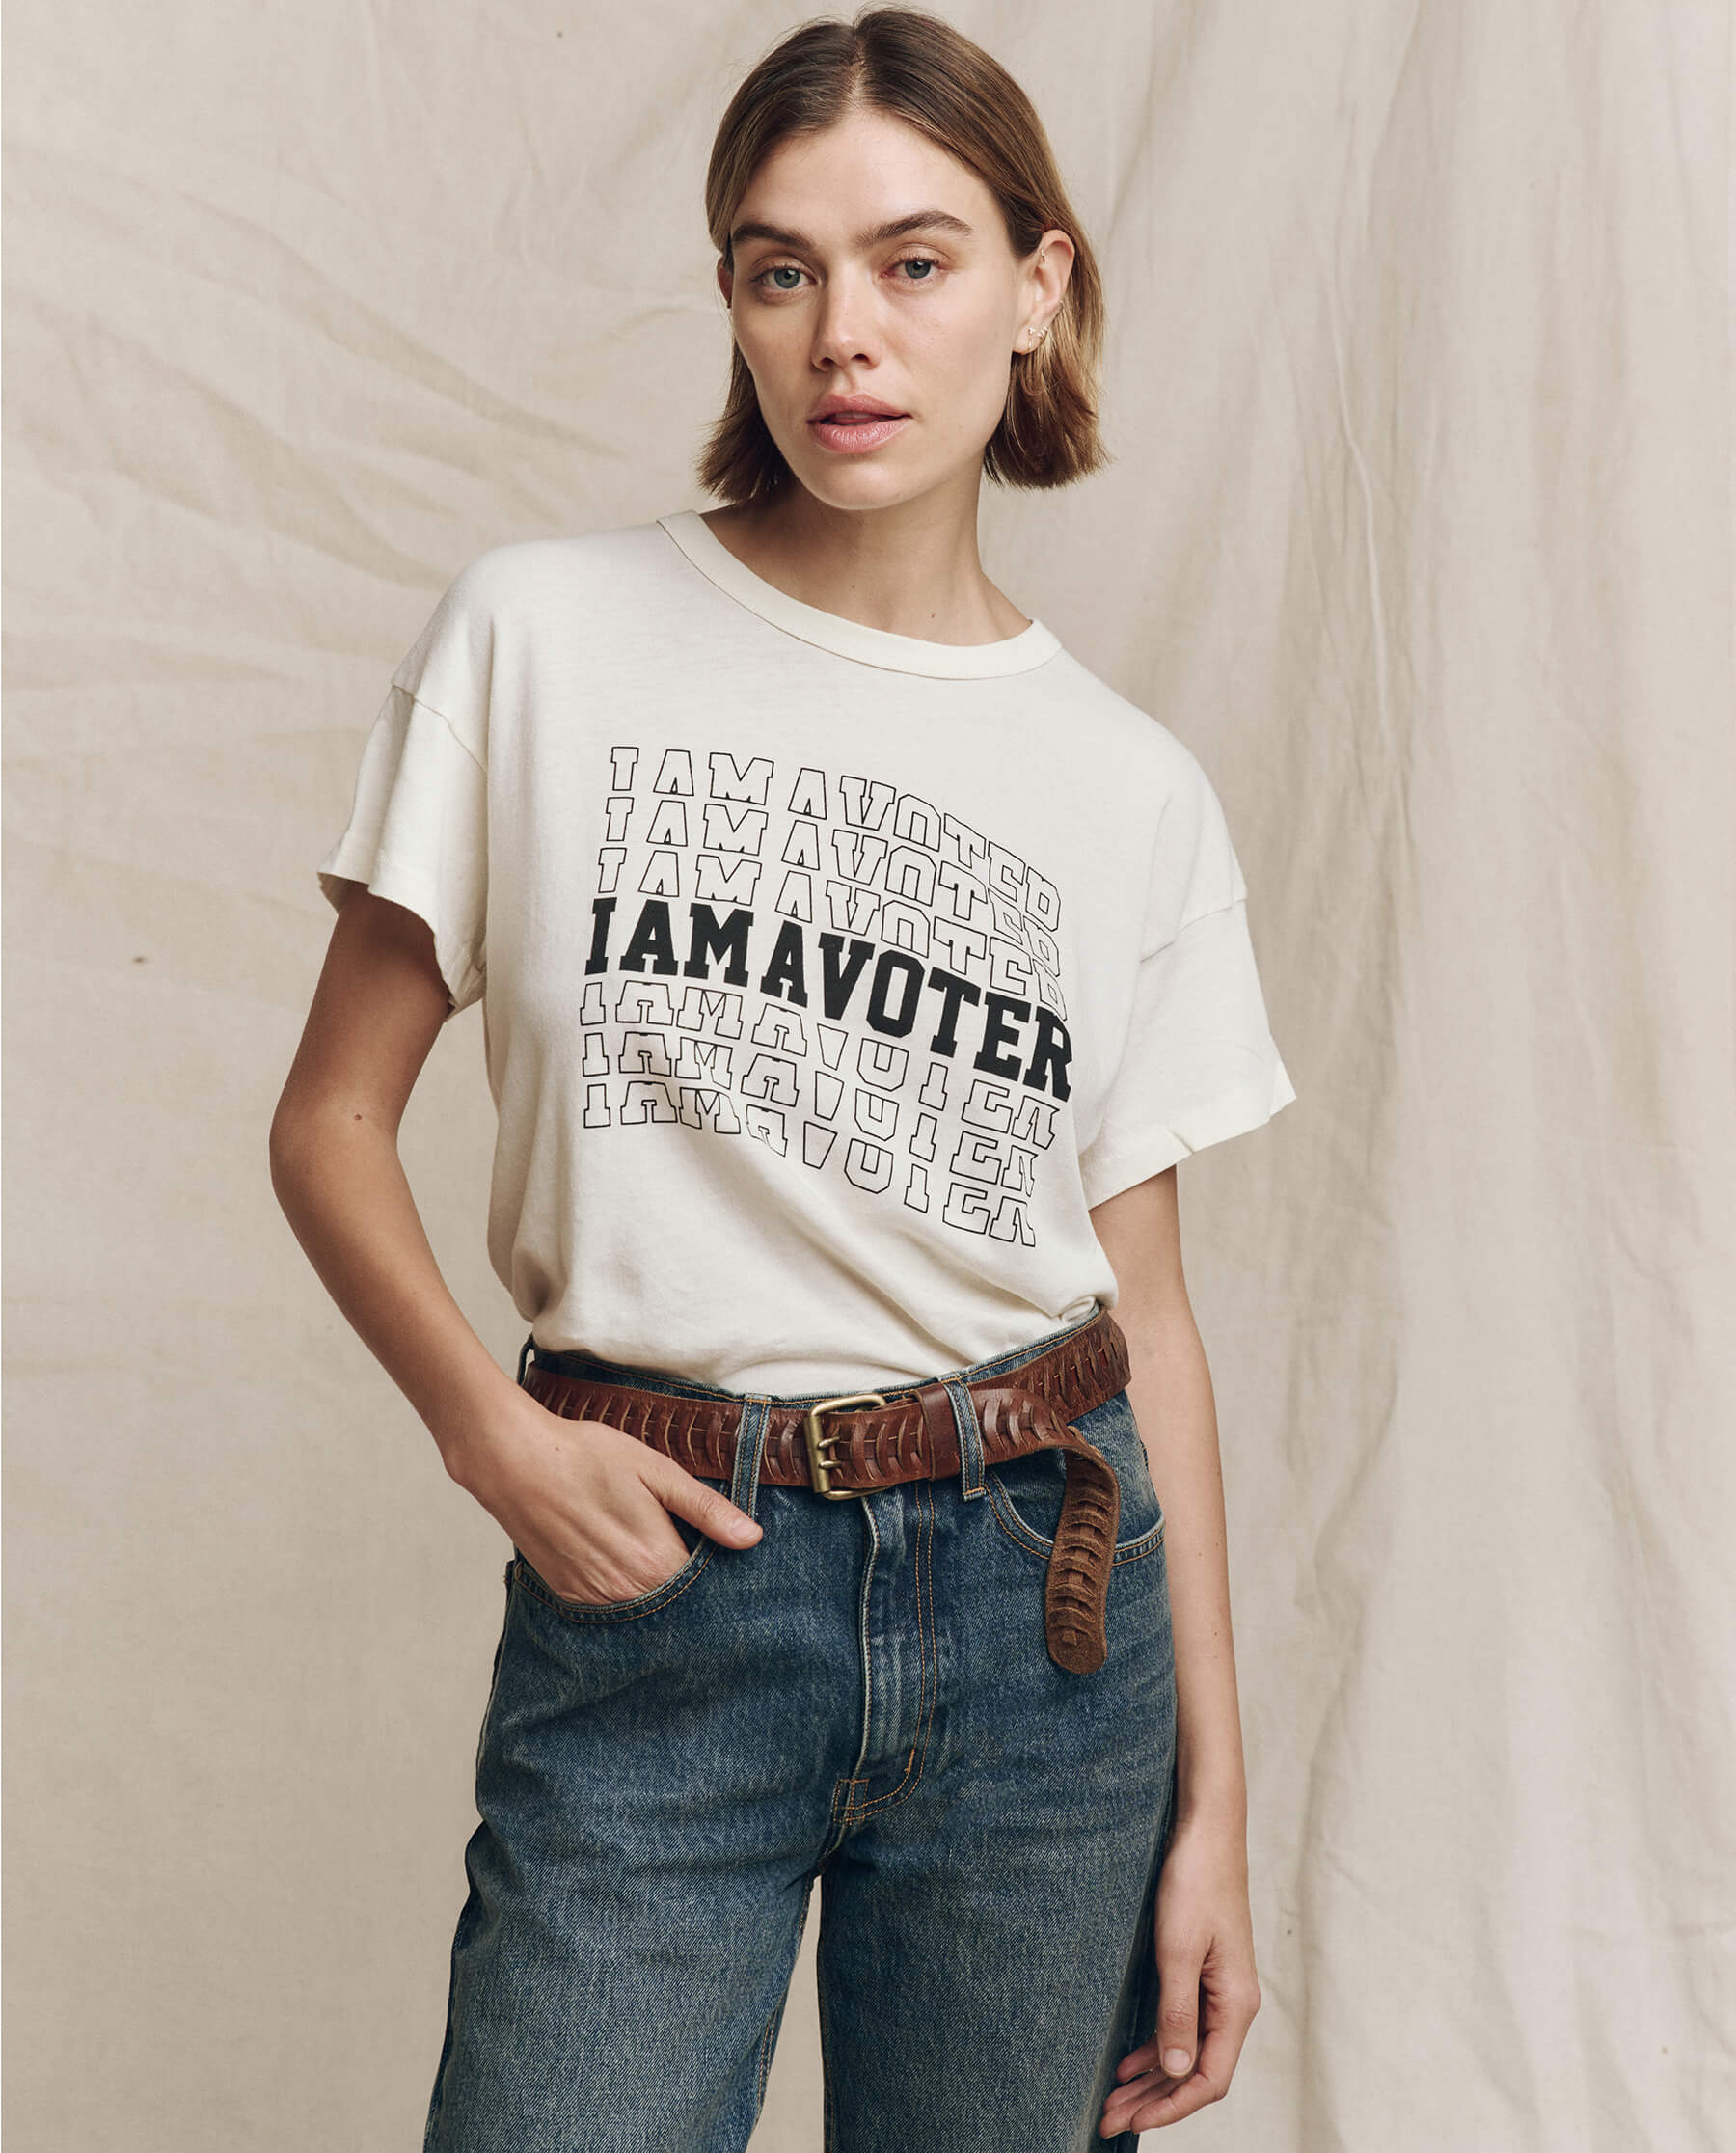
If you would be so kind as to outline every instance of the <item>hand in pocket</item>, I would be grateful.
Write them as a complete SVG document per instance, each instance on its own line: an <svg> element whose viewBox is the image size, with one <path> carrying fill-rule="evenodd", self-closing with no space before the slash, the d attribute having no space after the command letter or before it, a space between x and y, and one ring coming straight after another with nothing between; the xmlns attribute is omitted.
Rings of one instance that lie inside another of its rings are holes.
<svg viewBox="0 0 1736 2153"><path fill-rule="evenodd" d="M632 1436L600 1421L562 1419L515 1385L500 1412L471 1444L448 1454L448 1469L502 1526L525 1559L556 1596L590 1605L628 1600L653 1592L685 1566L691 1550L674 1521L680 1517L721 1544L741 1548L754 1545L763 1529L719 1489Z"/></svg>

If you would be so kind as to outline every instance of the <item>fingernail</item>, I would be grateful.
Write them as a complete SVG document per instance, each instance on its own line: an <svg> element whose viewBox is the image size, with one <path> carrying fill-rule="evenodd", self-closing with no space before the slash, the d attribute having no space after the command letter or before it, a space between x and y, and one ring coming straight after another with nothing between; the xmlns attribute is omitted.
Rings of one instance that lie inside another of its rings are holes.
<svg viewBox="0 0 1736 2153"><path fill-rule="evenodd" d="M1180 2076L1187 2072L1190 2065L1190 2058L1188 2052L1179 2049L1173 2049L1163 2053L1162 2061L1164 2069L1172 2075Z"/></svg>

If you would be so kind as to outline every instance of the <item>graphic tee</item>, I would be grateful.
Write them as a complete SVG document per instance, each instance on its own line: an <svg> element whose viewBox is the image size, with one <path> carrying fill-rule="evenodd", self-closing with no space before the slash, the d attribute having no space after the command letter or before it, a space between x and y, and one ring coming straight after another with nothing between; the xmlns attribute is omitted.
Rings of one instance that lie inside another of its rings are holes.
<svg viewBox="0 0 1736 2153"><path fill-rule="evenodd" d="M334 905L352 879L425 920L454 1012L478 999L498 1127L488 1221L489 1258L538 1344L747 1392L840 1392L915 1383L1020 1348L1118 1299L1091 1208L1203 1148L1257 1128L1296 1096L1270 1035L1245 917L1245 886L1218 798L1181 741L1089 672L1039 620L1010 639L962 647L883 632L793 599L741 563L695 511L604 532L502 545L462 569L394 675L363 749L350 822L317 870Z"/></svg>

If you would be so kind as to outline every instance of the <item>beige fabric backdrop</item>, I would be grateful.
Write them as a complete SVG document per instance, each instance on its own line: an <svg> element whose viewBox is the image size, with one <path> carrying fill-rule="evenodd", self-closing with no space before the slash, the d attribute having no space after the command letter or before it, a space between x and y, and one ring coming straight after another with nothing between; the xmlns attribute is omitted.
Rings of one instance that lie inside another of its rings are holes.
<svg viewBox="0 0 1736 2153"><path fill-rule="evenodd" d="M1736 2142L1731 1556L1736 1140L1732 1074L1731 15L1711 0L1320 0L972 5L952 9L1037 97L1108 273L1110 473L1057 498L990 498L985 559L1007 591L1202 755L1238 835L1273 1025L1302 1096L1273 1126L1180 1169L1190 1274L1220 1397L1252 1804L1252 1890L1265 1998L1229 2101L1186 2125L1191 2144L1272 2153L1705 2153ZM451 574L485 545L701 505L688 469L726 370L699 195L712 129L740 73L800 16L770 5L343 4L13 0L8 45L10 1981L8 2102L17 2153L410 2147L435 2066L504 1543L318 1288L270 1197L264 1137L331 924L312 866L339 828L382 684ZM409 1114L406 1156L448 1277L505 1364L521 1332L481 1246L492 1122L476 1018L444 1037ZM819 2146L809 1938L755 2151Z"/></svg>

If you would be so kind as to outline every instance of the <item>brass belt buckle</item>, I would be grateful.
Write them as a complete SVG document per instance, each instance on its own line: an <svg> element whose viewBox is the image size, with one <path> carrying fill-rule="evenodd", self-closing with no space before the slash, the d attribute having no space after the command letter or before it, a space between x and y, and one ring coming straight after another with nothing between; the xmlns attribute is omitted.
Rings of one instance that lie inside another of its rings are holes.
<svg viewBox="0 0 1736 2153"><path fill-rule="evenodd" d="M824 1411L852 1404L871 1403L883 1407L886 1400L880 1394L864 1392L828 1398L812 1404L806 1410L805 1433L812 1484L815 1490L827 1499L836 1500L850 1499L865 1491L846 1488L834 1490L830 1485L829 1467L833 1461L826 1455L826 1446L838 1440L821 1431L818 1416Z"/></svg>

